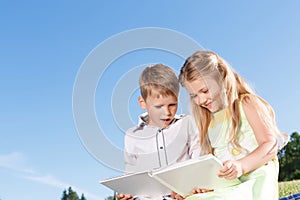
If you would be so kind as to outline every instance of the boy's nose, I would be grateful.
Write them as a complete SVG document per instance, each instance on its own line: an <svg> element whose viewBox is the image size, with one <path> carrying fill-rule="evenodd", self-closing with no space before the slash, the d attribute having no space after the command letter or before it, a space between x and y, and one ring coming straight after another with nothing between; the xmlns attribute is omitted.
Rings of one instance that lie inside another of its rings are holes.
<svg viewBox="0 0 300 200"><path fill-rule="evenodd" d="M170 109L168 107L164 109L165 115L167 116L171 115Z"/></svg>

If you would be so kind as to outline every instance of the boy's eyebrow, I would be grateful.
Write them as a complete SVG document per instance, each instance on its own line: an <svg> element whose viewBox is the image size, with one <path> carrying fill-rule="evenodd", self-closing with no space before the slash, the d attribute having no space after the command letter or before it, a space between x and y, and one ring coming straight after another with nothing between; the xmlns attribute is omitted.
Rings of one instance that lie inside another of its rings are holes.
<svg viewBox="0 0 300 200"><path fill-rule="evenodd" d="M177 105L179 103L177 102L171 102L173 103L163 104L156 104L153 106L157 106L170 105Z"/></svg>

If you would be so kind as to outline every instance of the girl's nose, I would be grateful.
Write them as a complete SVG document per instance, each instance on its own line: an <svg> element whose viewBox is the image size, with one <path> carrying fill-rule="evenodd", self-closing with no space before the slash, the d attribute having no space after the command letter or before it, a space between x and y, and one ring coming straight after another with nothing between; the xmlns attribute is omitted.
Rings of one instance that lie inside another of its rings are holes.
<svg viewBox="0 0 300 200"><path fill-rule="evenodd" d="M207 99L199 96L198 95L195 99L195 103L200 106L206 103Z"/></svg>

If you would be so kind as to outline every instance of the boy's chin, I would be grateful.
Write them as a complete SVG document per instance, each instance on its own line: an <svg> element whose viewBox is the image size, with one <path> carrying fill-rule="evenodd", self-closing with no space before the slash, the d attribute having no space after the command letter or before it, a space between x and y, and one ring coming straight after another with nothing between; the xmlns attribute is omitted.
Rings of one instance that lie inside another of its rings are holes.
<svg viewBox="0 0 300 200"><path fill-rule="evenodd" d="M169 126L171 124L172 120L160 120L160 121L154 124L151 124L160 128L165 128Z"/></svg>
<svg viewBox="0 0 300 200"><path fill-rule="evenodd" d="M156 126L161 129L165 128L169 126L169 124L159 123L161 124L157 124Z"/></svg>

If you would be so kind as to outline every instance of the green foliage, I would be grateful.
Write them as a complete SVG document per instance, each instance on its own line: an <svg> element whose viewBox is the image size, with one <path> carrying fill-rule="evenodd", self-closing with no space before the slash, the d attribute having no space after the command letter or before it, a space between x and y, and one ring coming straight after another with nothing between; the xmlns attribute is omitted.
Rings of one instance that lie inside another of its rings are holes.
<svg viewBox="0 0 300 200"><path fill-rule="evenodd" d="M106 198L104 199L106 200L115 200L114 196L110 196Z"/></svg>
<svg viewBox="0 0 300 200"><path fill-rule="evenodd" d="M61 199L62 200L68 200L68 195L66 190L63 191L63 195Z"/></svg>
<svg viewBox="0 0 300 200"><path fill-rule="evenodd" d="M105 200L117 200L116 193L115 191L113 196L108 196L110 197L105 198Z"/></svg>
<svg viewBox="0 0 300 200"><path fill-rule="evenodd" d="M279 198L287 196L291 194L295 194L300 192L300 180L296 180L298 181L291 181L283 182L279 182Z"/></svg>
<svg viewBox="0 0 300 200"><path fill-rule="evenodd" d="M279 175L279 181L288 181L300 179L300 135L296 132L295 132L291 134L291 138L289 143L278 153L279 163L280 172Z"/></svg>
<svg viewBox="0 0 300 200"><path fill-rule="evenodd" d="M63 193L61 200L87 200L84 196L82 193L81 198L79 198L76 192L72 190L71 186L70 188L69 186L68 191L64 190Z"/></svg>
<svg viewBox="0 0 300 200"><path fill-rule="evenodd" d="M85 194L82 194L80 200L87 200L84 195Z"/></svg>

